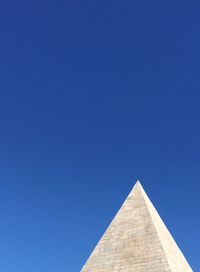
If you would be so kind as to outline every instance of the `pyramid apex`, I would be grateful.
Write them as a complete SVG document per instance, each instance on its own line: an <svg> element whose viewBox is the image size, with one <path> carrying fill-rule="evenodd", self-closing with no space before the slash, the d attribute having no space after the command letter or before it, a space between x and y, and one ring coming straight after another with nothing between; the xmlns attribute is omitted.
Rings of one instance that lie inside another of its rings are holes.
<svg viewBox="0 0 200 272"><path fill-rule="evenodd" d="M134 185L130 193L131 195L133 192L139 190L137 191L142 191L140 190L144 191L144 190L140 181L138 180L137 180Z"/></svg>
<svg viewBox="0 0 200 272"><path fill-rule="evenodd" d="M138 179L135 184L136 185L142 186L140 181Z"/></svg>

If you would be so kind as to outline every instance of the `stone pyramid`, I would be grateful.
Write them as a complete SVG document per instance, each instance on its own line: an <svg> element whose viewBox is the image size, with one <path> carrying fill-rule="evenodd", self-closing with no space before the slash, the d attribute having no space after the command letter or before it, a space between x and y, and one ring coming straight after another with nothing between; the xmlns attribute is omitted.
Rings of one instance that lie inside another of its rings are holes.
<svg viewBox="0 0 200 272"><path fill-rule="evenodd" d="M142 187L139 181L138 181L113 220L80 272L191 272L192 270L160 217Z"/></svg>

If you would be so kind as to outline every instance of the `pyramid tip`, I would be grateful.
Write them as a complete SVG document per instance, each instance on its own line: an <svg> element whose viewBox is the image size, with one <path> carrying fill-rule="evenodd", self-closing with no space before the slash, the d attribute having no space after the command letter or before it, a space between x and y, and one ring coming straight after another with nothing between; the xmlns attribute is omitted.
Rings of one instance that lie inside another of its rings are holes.
<svg viewBox="0 0 200 272"><path fill-rule="evenodd" d="M140 192L143 188L139 180L137 180L132 188L131 193L131 194L136 190L140 190Z"/></svg>
<svg viewBox="0 0 200 272"><path fill-rule="evenodd" d="M135 184L135 186L139 186L142 187L141 183L138 179Z"/></svg>

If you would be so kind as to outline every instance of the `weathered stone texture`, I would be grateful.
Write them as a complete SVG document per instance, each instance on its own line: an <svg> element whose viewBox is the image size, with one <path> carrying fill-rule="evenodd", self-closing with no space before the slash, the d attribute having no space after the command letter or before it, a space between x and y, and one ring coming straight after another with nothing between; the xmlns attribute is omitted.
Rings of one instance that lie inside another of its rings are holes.
<svg viewBox="0 0 200 272"><path fill-rule="evenodd" d="M86 263L80 272L160 272L191 272L192 270L187 262L155 209L143 189L140 183L138 181L107 230L99 242Z"/></svg>

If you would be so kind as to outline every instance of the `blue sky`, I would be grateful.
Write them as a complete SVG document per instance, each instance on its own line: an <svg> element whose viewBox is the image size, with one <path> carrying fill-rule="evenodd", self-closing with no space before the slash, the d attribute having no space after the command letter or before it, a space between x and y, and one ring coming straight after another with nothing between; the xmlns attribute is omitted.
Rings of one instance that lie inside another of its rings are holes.
<svg viewBox="0 0 200 272"><path fill-rule="evenodd" d="M0 271L9 272L55 272L78 272L138 178L139 179L190 263L194 271L199 271L200 233L200 182L200 79L199 75L200 69L200 2L195 0L142 1L96 0L53 1L37 0L33 1L1 0L0 5L0 216Z"/></svg>

